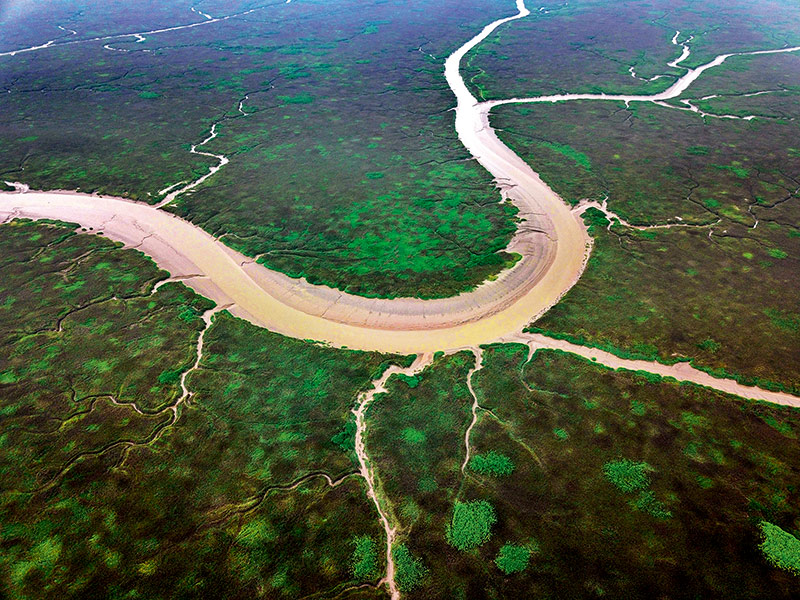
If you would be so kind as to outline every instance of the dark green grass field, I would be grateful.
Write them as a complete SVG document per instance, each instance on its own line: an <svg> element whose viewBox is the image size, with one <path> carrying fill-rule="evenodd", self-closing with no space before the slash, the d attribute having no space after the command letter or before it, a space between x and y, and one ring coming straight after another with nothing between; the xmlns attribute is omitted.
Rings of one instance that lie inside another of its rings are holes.
<svg viewBox="0 0 800 600"><path fill-rule="evenodd" d="M377 552L373 568L353 573L351 539L368 535L380 545L382 533L359 479L354 479L355 458L337 443L357 392L383 369L384 356L331 350L283 338L220 313L206 334L202 366L186 379L194 395L178 408L178 420L173 425L169 409L180 396L179 376L194 364L196 338L205 325L198 316L213 305L179 284L168 284L153 292L153 284L166 276L140 255L94 236L74 235L68 227L17 222L2 226L2 358L0 362L0 408L2 412L0 516L0 591L7 598L70 597L75 598L296 597L377 580L384 554ZM330 488L322 473L342 484Z"/></svg>
<svg viewBox="0 0 800 600"><path fill-rule="evenodd" d="M155 202L166 187L204 175L218 160L189 153L191 145L202 141L216 122L219 136L199 150L228 156L231 162L201 187L178 199L173 209L241 251L282 272L367 296L448 296L471 288L507 265L511 257L503 252L516 225L513 206L503 204L489 177L468 155L456 138L451 109L455 101L442 75L444 58L504 3L493 0L462 2L364 2L303 0L289 4L268 2L253 13L202 27L150 35L141 44L132 38L108 42L126 53L103 48L103 42L87 42L0 58L3 121L0 125L0 179L25 182L35 189L79 189ZM124 19L129 31L144 31L164 22L162 13L135 3ZM70 20L83 40L85 28L98 28L117 14L105 7L83 12ZM204 4L202 9L218 17L262 5L236 2ZM181 24L202 18L176 5L173 20ZM34 12L44 32L52 17ZM125 30L116 24L111 33Z"/></svg>
<svg viewBox="0 0 800 600"><path fill-rule="evenodd" d="M585 361L555 352L539 352L528 364L526 347L500 346L489 350L486 367L476 375L479 398L486 409L475 431L474 449L481 452L496 451L507 455L515 464L513 476L470 476L466 490L494 504L498 519L491 538L472 558L474 565L486 565L507 542L531 549L530 565L518 575L505 577L492 568L490 583L497 598L524 588L534 597L716 598L791 597L797 587L792 575L773 569L759 553L760 523L766 521L797 531L796 498L798 479L794 442L798 429L798 411L743 401L701 389L599 368ZM633 476L619 464L622 460L643 466Z"/></svg>
<svg viewBox="0 0 800 600"><path fill-rule="evenodd" d="M0 589L6 598L384 598L375 587L385 568L385 535L358 471L351 410L358 396L391 360L408 365L406 358L325 348L276 335L219 312L205 333L201 365L185 378L193 396L177 406L177 422L168 409L181 397L179 379L194 363L202 313L212 305L178 283L152 289L165 275L140 254L91 235L75 235L69 225L16 222L0 227L2 329L0 471ZM470 440L471 459L464 470L465 432L472 419L467 377L475 359L469 352L438 356L419 376L392 379L367 412L365 437L381 503L398 532L393 555L404 598L498 598L523 593L544 598L793 597L798 476L796 444L800 423L797 411L743 400L641 374L616 373L562 353L541 351L529 363L527 347L507 345L488 348L473 382L481 407Z"/></svg>
<svg viewBox="0 0 800 600"><path fill-rule="evenodd" d="M400 526L402 543L419 562L415 584L407 589L407 598L504 598L523 593L537 598L656 597L687 598L793 597L796 584L792 574L775 568L760 550L762 523L773 523L785 530L797 532L796 499L798 480L794 443L799 426L797 411L745 401L704 390L629 373L616 373L562 353L540 352L527 364L527 347L508 345L487 349L485 367L476 376L476 389L483 408L472 436L472 455L492 457L497 469L459 471L464 454L463 435L470 420L464 386L464 355L439 359L412 389L400 381L371 410L374 456L383 485ZM389 443L386 429L395 431Z"/></svg>
<svg viewBox="0 0 800 600"><path fill-rule="evenodd" d="M178 282L155 286L169 276L143 255L64 223L16 221L0 226L0 599L377 599L389 596L378 584L386 570L386 536L355 456L354 404L390 364L410 365L410 358L336 349L282 337L218 311L207 328L202 316L214 305ZM442 60L489 21L514 13L512 0L330 2L318 0L108 4L90 1L82 11L69 4L0 6L1 50L203 21L193 7L216 17L255 11L198 28L107 41L70 44L0 59L0 180L119 195L155 203L164 187L204 175L216 160L188 153L217 124L218 137L200 150L228 155L226 168L170 208L274 269L364 295L438 297L469 289L507 264L502 250L516 226L514 210L502 204L487 174L469 159L453 133L452 97L442 77ZM480 405L466 456L465 435L474 415L467 377L476 362L472 352L439 355L417 376L392 378L366 413L364 439L381 507L398 533L391 553L403 599L598 598L795 598L800 570L800 413L641 373L615 372L564 353L500 344L486 348L472 383ZM693 365L764 386L800 392L800 343L797 101L798 55L735 58L704 75L684 96L706 112L759 117L750 121L713 119L661 106L584 103L501 107L492 116L499 135L570 203L608 198L609 208L634 225L682 224L690 227L639 230L608 222L597 209L585 213L595 247L580 282L532 328L625 355ZM676 29L693 36L692 67L722 52L797 44L797 5L787 2L606 2L579 0L502 28L466 60L472 89L483 98L565 91L655 91L669 83L631 78L679 73L665 66L679 51L669 42ZM201 332L203 356L194 369Z"/></svg>
<svg viewBox="0 0 800 600"><path fill-rule="evenodd" d="M680 107L684 98L710 114L753 116L752 120L718 119L645 103L578 102L555 105L502 106L493 112L492 122L503 139L530 164L568 203L607 199L609 208L634 225L680 225L674 228L639 231L617 225L611 228L597 211L587 217L596 244L586 272L561 303L533 325L534 329L629 355L666 361L692 360L696 366L763 385L797 390L800 380L796 349L800 340L797 287L800 223L797 219L798 160L796 83L800 60L795 54L732 58L706 73L671 105ZM778 48L797 41L785 30L788 8L764 25L764 14L746 23L739 16L691 41L690 65L700 64L718 52ZM609 16L610 9L583 3L571 17L558 11L542 16L539 26L522 20L493 42L512 55L521 52L520 40L534 41L551 24L570 22L570 31L600 45L612 43L589 35L604 25L592 19L598 11ZM562 91L651 92L660 82L618 81L597 89L585 88L566 71ZM678 22L689 17L681 8L647 24L652 28L679 28L687 34L698 32ZM642 35L635 25L620 32L651 43L656 38ZM734 14L744 6L734 3L719 9ZM573 55L582 56L588 51L578 44ZM731 31L752 32L733 40ZM588 63L577 60L573 69L586 68ZM634 63L629 57L617 65Z"/></svg>
<svg viewBox="0 0 800 600"><path fill-rule="evenodd" d="M464 74L477 97L486 100L560 93L598 92L615 93L653 93L667 88L685 70L669 67L668 63L681 55L682 49L670 42L677 31L681 31L678 42L684 42L691 36L692 55L681 65L695 67L711 60L719 53L777 48L800 44L796 23L800 13L797 4L789 0L764 0L753 2L711 0L700 3L689 0L630 0L620 3L609 3L602 0L580 0L567 3L526 4L533 14L529 18L504 25L468 55ZM638 79L628 71L632 65Z"/></svg>
<svg viewBox="0 0 800 600"><path fill-rule="evenodd" d="M635 230L616 224L607 232L608 222L596 211L587 220L598 219L591 231L596 243L587 270L567 296L532 327L578 341L644 357L668 361L694 359L695 365L743 376L747 381L796 389L800 382L797 348L800 338L797 286L800 233L797 217L797 179L800 167L794 147L798 130L795 121L760 119L749 121L705 119L687 112L651 105L632 105L630 110L612 103L579 103L552 106L500 107L492 121L506 141L542 174L543 178L569 202L607 198L609 208L634 225L682 224L668 229ZM754 102L771 96L765 95L743 99Z"/></svg>

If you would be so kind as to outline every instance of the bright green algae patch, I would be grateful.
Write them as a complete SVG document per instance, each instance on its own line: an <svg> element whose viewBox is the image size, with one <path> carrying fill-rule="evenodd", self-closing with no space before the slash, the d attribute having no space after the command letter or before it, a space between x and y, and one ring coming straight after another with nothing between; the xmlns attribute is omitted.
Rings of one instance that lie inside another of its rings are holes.
<svg viewBox="0 0 800 600"><path fill-rule="evenodd" d="M641 462L639 463L626 459L621 459L608 462L603 467L603 473L607 479L623 492L629 493L641 490L649 486L650 480L648 473L652 468L646 463Z"/></svg>
<svg viewBox="0 0 800 600"><path fill-rule="evenodd" d="M800 540L792 534L769 522L764 521L759 524L764 540L759 547L772 565L788 571L796 575L800 575Z"/></svg>
<svg viewBox="0 0 800 600"><path fill-rule="evenodd" d="M396 569L396 582L399 589L404 592L412 591L421 585L428 572L426 568L419 557L414 556L406 545L401 543L395 546L392 551Z"/></svg>
<svg viewBox="0 0 800 600"><path fill-rule="evenodd" d="M374 540L367 536L360 536L352 539L353 550L351 562L351 567L354 578L361 580L370 580L374 578L378 575L378 549Z"/></svg>
<svg viewBox="0 0 800 600"><path fill-rule="evenodd" d="M528 548L508 543L503 546L495 559L495 563L500 570L507 574L519 573L525 570L529 566L531 552Z"/></svg>
<svg viewBox="0 0 800 600"><path fill-rule="evenodd" d="M477 547L488 541L491 535L491 529L497 519L494 509L491 504L484 500L478 500L469 502L456 502L453 511L453 515L447 530L447 538L449 543L459 550L469 550Z"/></svg>
<svg viewBox="0 0 800 600"><path fill-rule="evenodd" d="M502 477L510 475L514 469L514 463L509 457L493 450L485 454L478 454L470 458L469 468L483 475L489 475Z"/></svg>

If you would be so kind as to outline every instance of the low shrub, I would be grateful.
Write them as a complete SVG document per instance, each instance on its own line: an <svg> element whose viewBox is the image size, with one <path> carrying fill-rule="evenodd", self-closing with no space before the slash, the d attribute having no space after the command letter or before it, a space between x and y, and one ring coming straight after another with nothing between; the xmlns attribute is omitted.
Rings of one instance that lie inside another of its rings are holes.
<svg viewBox="0 0 800 600"><path fill-rule="evenodd" d="M477 547L488 541L491 535L491 528L497 520L493 506L487 501L480 500L468 502L456 502L451 522L447 527L446 536L448 542L457 549L463 551Z"/></svg>

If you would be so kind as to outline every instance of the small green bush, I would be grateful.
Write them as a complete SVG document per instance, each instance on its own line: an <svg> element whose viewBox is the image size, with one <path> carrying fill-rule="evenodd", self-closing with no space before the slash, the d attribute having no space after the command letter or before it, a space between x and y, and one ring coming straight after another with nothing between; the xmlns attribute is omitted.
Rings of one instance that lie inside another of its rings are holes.
<svg viewBox="0 0 800 600"><path fill-rule="evenodd" d="M470 459L469 468L483 475L502 476L508 476L514 471L514 463L509 457L493 450L487 453L475 455Z"/></svg>
<svg viewBox="0 0 800 600"><path fill-rule="evenodd" d="M170 384L177 383L180 379L182 374L182 370L164 370L158 377L159 383L164 384Z"/></svg>
<svg viewBox="0 0 800 600"><path fill-rule="evenodd" d="M603 472L606 478L619 489L623 492L629 493L644 489L650 485L650 479L648 473L652 468L646 462L635 462L628 459L621 459L608 462L603 467Z"/></svg>
<svg viewBox="0 0 800 600"><path fill-rule="evenodd" d="M646 413L646 407L644 403L640 401L635 400L631 400L630 405L630 412L637 416L644 416Z"/></svg>
<svg viewBox="0 0 800 600"><path fill-rule="evenodd" d="M658 519L665 520L671 518L672 514L661 501L656 499L654 492L648 490L646 491L642 491L637 499L633 502L633 506L637 509Z"/></svg>
<svg viewBox="0 0 800 600"><path fill-rule="evenodd" d="M705 146L701 146L691 146L686 149L687 154L698 156L702 156L710 154L710 148Z"/></svg>
<svg viewBox="0 0 800 600"><path fill-rule="evenodd" d="M765 521L761 521L760 526L763 537L763 541L759 546L762 551L770 563L775 566L788 571L796 575L800 575L800 540L793 535L787 532L778 526Z"/></svg>
<svg viewBox="0 0 800 600"><path fill-rule="evenodd" d="M398 544L393 548L392 553L395 564L395 581L400 591L405 592L410 591L419 586L428 572L419 558L413 556L404 544Z"/></svg>
<svg viewBox="0 0 800 600"><path fill-rule="evenodd" d="M488 541L491 535L491 528L497 520L493 506L487 501L480 500L468 502L456 502L451 522L447 527L446 536L448 542L457 549L463 551L477 547Z"/></svg>
<svg viewBox="0 0 800 600"><path fill-rule="evenodd" d="M342 430L337 433L331 438L331 442L345 452L353 452L355 449L355 436L357 427L354 419L350 418L345 424Z"/></svg>
<svg viewBox="0 0 800 600"><path fill-rule="evenodd" d="M697 347L703 350L714 353L718 351L721 347L721 344L717 342L710 338L709 338L697 344Z"/></svg>
<svg viewBox="0 0 800 600"><path fill-rule="evenodd" d="M527 548L522 546L517 546L507 542L500 550L495 560L497 567L507 575L520 572L526 569L529 563L531 551Z"/></svg>
<svg viewBox="0 0 800 600"><path fill-rule="evenodd" d="M610 223L603 212L593 207L590 207L583 212L582 217L590 235L595 235L599 229L604 229L608 227Z"/></svg>
<svg viewBox="0 0 800 600"><path fill-rule="evenodd" d="M377 576L378 564L378 555L375 542L370 536L358 536L351 539L353 550L351 561L351 571L355 579L362 580L370 580Z"/></svg>
<svg viewBox="0 0 800 600"><path fill-rule="evenodd" d="M426 440L426 436L424 432L414 428L408 427L403 430L401 434L403 441L409 444L423 444Z"/></svg>
<svg viewBox="0 0 800 600"><path fill-rule="evenodd" d="M414 388L418 386L421 381L421 377L417 375L409 376L401 373L397 375L397 378L406 383L409 387Z"/></svg>

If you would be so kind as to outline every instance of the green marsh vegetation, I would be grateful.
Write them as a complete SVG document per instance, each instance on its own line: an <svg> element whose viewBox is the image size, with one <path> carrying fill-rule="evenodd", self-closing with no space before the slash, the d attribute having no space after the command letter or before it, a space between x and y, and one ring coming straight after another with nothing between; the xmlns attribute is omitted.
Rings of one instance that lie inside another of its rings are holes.
<svg viewBox="0 0 800 600"><path fill-rule="evenodd" d="M495 563L499 569L507 575L509 575L523 571L529 566L531 552L527 547L515 545L511 543L506 543L500 550L495 560Z"/></svg>
<svg viewBox="0 0 800 600"><path fill-rule="evenodd" d="M514 463L509 457L490 449L489 453L473 455L468 464L469 468L483 475L489 475L499 477L511 475L514 469Z"/></svg>
<svg viewBox="0 0 800 600"><path fill-rule="evenodd" d="M406 545L401 543L395 546L392 550L396 568L396 582L399 589L403 592L409 592L417 588L421 585L428 574L428 570L419 558L412 555L410 551Z"/></svg>
<svg viewBox="0 0 800 600"><path fill-rule="evenodd" d="M219 136L198 150L229 156L231 162L199 188L179 198L172 209L239 250L284 273L361 295L439 297L466 291L513 263L515 258L503 252L515 229L515 208L502 203L489 175L473 162L455 135L452 113L453 98L442 75L442 60L484 22L495 1L397 3L311 0L288 4L276 2L249 15L202 27L148 36L144 43L113 41L128 52L112 52L97 43L77 44L4 58L2 80L12 93L2 95L3 112L14 117L0 126L0 169L7 180L23 180L35 188L93 191L155 202L166 186L198 178L217 162L214 158L189 153L189 147L205 138L215 122ZM106 8L81 16L80 32L118 19ZM134 6L123 16L135 32L160 18ZM231 14L252 6L246 2L204 4L210 14ZM197 15L177 5L173 19L184 23Z"/></svg>
<svg viewBox="0 0 800 600"><path fill-rule="evenodd" d="M788 571L796 575L800 574L800 540L790 533L773 524L764 521L759 525L763 536L763 541L760 548L771 564Z"/></svg>
<svg viewBox="0 0 800 600"><path fill-rule="evenodd" d="M606 478L622 492L628 494L638 492L638 497L630 503L634 507L657 518L666 519L672 516L661 501L657 500L653 491L648 489L650 485L650 477L648 472L653 470L651 466L643 462L638 463L627 459L612 460L603 466L603 472ZM640 412L637 416L644 416Z"/></svg>
<svg viewBox="0 0 800 600"><path fill-rule="evenodd" d="M388 356L318 347L258 329L222 311L206 332L201 367L186 378L193 397L179 408L179 421L169 426L161 409L180 395L177 374L191 366L207 302L177 282L152 289L165 276L146 257L96 236L74 235L71 226L18 221L0 228L3 321L0 399L3 487L0 491L0 587L10 598L99 596L289 598L318 593L351 597L382 597L374 590L347 588L376 583L385 569L385 536L356 471L350 413L355 397L386 367ZM393 551L398 584L407 598L502 597L521 590L536 595L652 597L653 587L704 596L762 593L789 599L796 583L790 568L796 520L798 412L630 373L616 373L560 352L540 351L526 364L527 348L516 344L489 346L473 382L481 407L471 438L472 462L461 472L472 401L465 379L475 363L473 353L439 354L413 385L394 377L367 412L367 451L376 473L381 501L400 534Z"/></svg>
<svg viewBox="0 0 800 600"><path fill-rule="evenodd" d="M494 509L491 504L484 500L477 500L469 502L463 502L457 501L454 506L452 518L447 527L447 539L450 544L457 549L463 551L471 550L486 543L491 536L491 528L496 523L497 519Z"/></svg>
<svg viewBox="0 0 800 600"><path fill-rule="evenodd" d="M392 521L399 526L401 534L398 540L417 561L428 576L418 579L418 593L424 597L437 582L446 580L448 566L441 561L452 549L445 540L445 533L458 493L462 477L460 469L464 451L463 437L471 419L471 398L466 383L467 374L474 364L474 356L466 351L454 355L440 356L418 376L418 384L411 388L402 378L390 378L387 387L389 393L377 396L366 415L368 432L367 449L392 517Z"/></svg>
<svg viewBox="0 0 800 600"><path fill-rule="evenodd" d="M153 291L154 284L167 276L148 259L97 236L75 235L71 226L17 221L0 227L0 309L5 312L0 329L0 412L2 420L0 468L4 474L0 498L0 589L8 598L58 597L295 597L377 580L384 567L383 533L355 469L355 457L330 440L345 427L356 394L385 368L387 356L335 350L287 339L219 312L206 333L202 366L186 378L192 399L178 408L178 421L171 425L169 406L180 397L179 376L194 364L197 336L205 326L200 316L213 305L179 283L169 283ZM323 473L340 484L329 487Z"/></svg>
<svg viewBox="0 0 800 600"><path fill-rule="evenodd" d="M500 99L562 93L653 93L667 89L674 79L667 77L645 81L656 76L673 76L683 74L685 70L668 67L668 63L681 55L682 48L671 43L676 31L680 29L679 43L694 35L690 43L692 54L683 64L692 68L712 60L717 54L800 45L800 40L796 26L800 10L792 0L769 0L756 5L742 0L704 2L702 6L690 3L678 4L669 0L629 0L612 4L599 0L581 0L567 4L546 6L546 12L537 12L536 7L529 5L533 15L500 28L468 55L463 73L474 94L480 99ZM632 65L639 80L628 71Z"/></svg>
<svg viewBox="0 0 800 600"><path fill-rule="evenodd" d="M794 465L800 414L797 410L741 400L692 386L648 379L633 373L612 371L570 355L553 351L540 351L526 364L528 349L520 345L496 345L484 351L484 368L475 374L474 384L480 403L493 414L483 412L473 432L473 452L485 452L490 448L509 456L516 466L513 477L466 480L464 495L491 502L497 517L490 540L476 550L484 561L495 561L499 570L504 544L530 549L527 568L505 579L496 573L488 577L484 593L502 595L523 589L534 597L594 597L598 593L616 597L647 598L679 588L689 597L771 595L790 598L797 583L792 574L772 566L756 552L763 540L759 523L764 520L794 531L798 473ZM552 434L553 429L563 429L569 436L562 441Z"/></svg>
<svg viewBox="0 0 800 600"><path fill-rule="evenodd" d="M354 578L360 580L373 580L378 574L379 558L379 553L378 546L372 538L367 536L361 536L351 539L353 549L351 567Z"/></svg>
<svg viewBox="0 0 800 600"><path fill-rule="evenodd" d="M684 224L667 229L634 230L615 223L608 232L605 216L591 208L584 216L596 243L585 274L563 300L532 326L549 334L631 356L665 361L692 360L694 365L721 374L738 377L747 383L796 389L800 382L800 358L794 350L800 342L794 282L800 267L800 239L794 178L800 171L800 160L789 151L797 134L796 122L768 120L740 121L709 119L705 122L696 115L659 106L632 105L630 112L610 102L528 107L501 107L493 118L503 137L569 202L609 197L609 208L633 224ZM591 170L539 144L541 139L567 143L591 159Z"/></svg>
<svg viewBox="0 0 800 600"><path fill-rule="evenodd" d="M650 483L650 478L647 472L653 469L646 463L639 463L626 459L612 460L603 466L603 472L607 479L621 491L627 493L638 491L648 487Z"/></svg>
<svg viewBox="0 0 800 600"><path fill-rule="evenodd" d="M797 74L800 70L800 57L795 53L731 57L724 64L709 71L694 84L683 96L694 99L692 103L706 112L713 114L729 114L741 116L757 115L766 119L783 119L790 120L796 116L798 109L798 91Z"/></svg>

